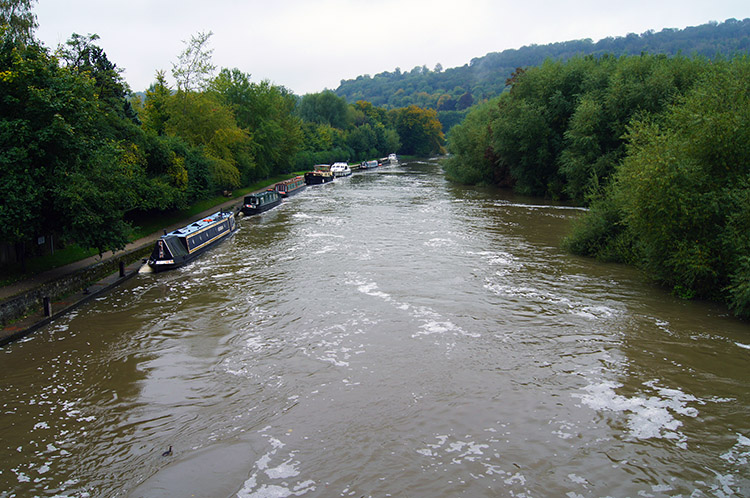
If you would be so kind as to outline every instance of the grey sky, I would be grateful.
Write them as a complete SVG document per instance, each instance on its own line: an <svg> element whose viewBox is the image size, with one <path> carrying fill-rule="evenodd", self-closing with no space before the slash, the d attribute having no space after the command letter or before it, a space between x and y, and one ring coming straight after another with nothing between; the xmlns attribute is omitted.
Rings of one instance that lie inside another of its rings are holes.
<svg viewBox="0 0 750 498"><path fill-rule="evenodd" d="M39 24L37 36L50 49L67 40L73 32L83 35L95 32L110 60L125 70L124 77L134 91L144 90L153 82L156 70L165 69L171 82L171 66L185 46L183 41L200 31L212 31L213 62L219 67L237 68L252 75L253 81L267 80L285 86L299 95L338 87L340 80L402 68L405 72L418 65L457 67L485 54L528 45L587 38L597 41L603 37L698 25L711 21L750 18L750 0L635 0L515 1L499 0L260 0L39 0L34 8Z"/></svg>

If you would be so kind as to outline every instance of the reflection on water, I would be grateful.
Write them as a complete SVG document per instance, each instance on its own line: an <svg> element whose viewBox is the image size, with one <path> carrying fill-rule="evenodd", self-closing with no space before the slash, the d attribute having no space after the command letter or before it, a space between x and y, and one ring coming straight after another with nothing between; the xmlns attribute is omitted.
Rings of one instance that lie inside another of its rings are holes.
<svg viewBox="0 0 750 498"><path fill-rule="evenodd" d="M750 398L749 381L750 329L710 304L681 302L647 284L631 269L565 255L558 245L578 209L496 191L447 185L434 162L416 162L359 174L307 190L260 216L242 220L237 235L185 268L166 273L142 275L25 340L0 349L3 364L0 497L23 496L228 496L516 496L750 496Z"/></svg>

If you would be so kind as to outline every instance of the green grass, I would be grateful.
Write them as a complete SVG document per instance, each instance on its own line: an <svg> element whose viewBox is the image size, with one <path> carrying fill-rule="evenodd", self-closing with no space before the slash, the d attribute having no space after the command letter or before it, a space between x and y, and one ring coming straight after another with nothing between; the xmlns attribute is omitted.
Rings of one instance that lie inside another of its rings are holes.
<svg viewBox="0 0 750 498"><path fill-rule="evenodd" d="M304 171L290 174L281 175L257 182L245 188L233 191L231 198L218 196L200 201L182 210L152 214L148 218L134 222L131 240L136 240L160 231L164 228L187 220L201 213L235 198L241 197L255 191L263 189L280 181L304 174ZM0 277L0 287L8 285L28 277L84 259L98 254L97 249L85 249L75 245L70 245L62 249L56 250L54 255L47 255L29 258L26 262L26 272L24 273L20 264L9 265L2 267L2 277Z"/></svg>

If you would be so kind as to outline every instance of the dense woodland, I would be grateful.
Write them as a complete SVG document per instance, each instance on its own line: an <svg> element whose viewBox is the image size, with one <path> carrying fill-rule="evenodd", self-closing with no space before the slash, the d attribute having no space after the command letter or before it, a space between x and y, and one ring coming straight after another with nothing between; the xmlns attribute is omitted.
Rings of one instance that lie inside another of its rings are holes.
<svg viewBox="0 0 750 498"><path fill-rule="evenodd" d="M297 97L279 85L250 82L250 75L237 69L218 69L211 63L210 32L194 35L171 67L176 87L168 85L165 71L156 72L155 81L142 98L132 94L118 67L97 44L98 36L73 34L66 44L51 50L33 39L36 19L31 9L34 0L16 0L0 3L0 168L0 241L4 259L19 260L39 252L38 240L54 240L56 245L73 243L101 252L122 249L132 235L129 220L180 208L275 175L311 169L315 163L372 159L392 153L428 155L443 152L444 138L435 111L411 106L387 111L362 101L351 105L330 91Z"/></svg>
<svg viewBox="0 0 750 498"><path fill-rule="evenodd" d="M676 295L687 298L706 298L726 302L738 316L750 317L750 59L747 55L730 59L652 55L635 56L597 56L575 57L566 62L549 60L538 67L516 71L510 81L510 91L471 110L465 121L452 129L447 140L453 156L445 163L447 176L465 183L483 183L511 187L524 194L571 200L590 206L565 243L574 253L639 265L656 281L673 289Z"/></svg>

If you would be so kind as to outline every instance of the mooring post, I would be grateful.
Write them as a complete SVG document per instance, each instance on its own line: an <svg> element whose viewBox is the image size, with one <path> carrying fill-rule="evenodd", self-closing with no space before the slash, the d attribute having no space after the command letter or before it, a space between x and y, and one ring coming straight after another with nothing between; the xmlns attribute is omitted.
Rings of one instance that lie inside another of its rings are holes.
<svg viewBox="0 0 750 498"><path fill-rule="evenodd" d="M44 316L49 317L53 316L52 315L52 307L50 298L46 295L43 299Z"/></svg>
<svg viewBox="0 0 750 498"><path fill-rule="evenodd" d="M123 261L120 261L119 264L119 273L120 277L124 277L125 275L125 265Z"/></svg>

